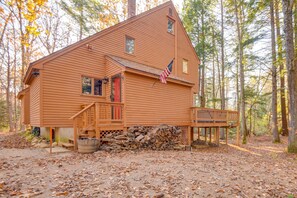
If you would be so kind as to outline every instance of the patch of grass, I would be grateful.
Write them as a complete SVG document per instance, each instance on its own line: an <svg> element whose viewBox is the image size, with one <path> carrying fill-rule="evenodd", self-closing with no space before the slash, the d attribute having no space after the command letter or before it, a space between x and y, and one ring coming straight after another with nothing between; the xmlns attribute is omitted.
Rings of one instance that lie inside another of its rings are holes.
<svg viewBox="0 0 297 198"><path fill-rule="evenodd" d="M291 153L297 153L297 142L295 142L289 145L288 146L288 152Z"/></svg>
<svg viewBox="0 0 297 198"><path fill-rule="evenodd" d="M245 137L243 137L242 142L242 144L247 144L247 138Z"/></svg>
<svg viewBox="0 0 297 198"><path fill-rule="evenodd" d="M63 137L59 137L59 142L66 143L68 143L68 138Z"/></svg>
<svg viewBox="0 0 297 198"><path fill-rule="evenodd" d="M49 134L47 134L43 135L43 136L48 143L50 141L50 137Z"/></svg>
<svg viewBox="0 0 297 198"><path fill-rule="evenodd" d="M294 198L294 195L293 194L289 194L288 197L289 198Z"/></svg>
<svg viewBox="0 0 297 198"><path fill-rule="evenodd" d="M274 140L273 143L277 144L282 142L279 140L281 139L277 140Z"/></svg>

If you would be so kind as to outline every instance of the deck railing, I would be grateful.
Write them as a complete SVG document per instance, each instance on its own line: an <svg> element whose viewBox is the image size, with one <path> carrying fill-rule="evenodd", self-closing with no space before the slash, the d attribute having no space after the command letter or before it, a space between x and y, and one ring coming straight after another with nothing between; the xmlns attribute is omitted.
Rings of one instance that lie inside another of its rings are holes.
<svg viewBox="0 0 297 198"><path fill-rule="evenodd" d="M85 131L93 131L96 138L100 139L100 130L115 126L120 127L124 127L124 118L123 120L124 114L123 109L124 105L123 103L113 102L94 102L89 105L85 106L82 110L77 113L70 118L73 120L74 136L74 143L76 147L77 138Z"/></svg>
<svg viewBox="0 0 297 198"><path fill-rule="evenodd" d="M238 125L239 119L239 113L236 111L222 110L206 108L196 107L192 107L191 110L191 124L192 126L203 127L235 127Z"/></svg>

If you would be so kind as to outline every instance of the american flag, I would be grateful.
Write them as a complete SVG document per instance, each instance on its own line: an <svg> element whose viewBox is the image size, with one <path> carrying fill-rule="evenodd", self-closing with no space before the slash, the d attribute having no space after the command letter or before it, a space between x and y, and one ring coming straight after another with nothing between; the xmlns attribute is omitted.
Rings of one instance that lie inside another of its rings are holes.
<svg viewBox="0 0 297 198"><path fill-rule="evenodd" d="M167 83L166 78L170 75L172 71L172 67L173 65L174 59L173 59L166 68L160 75L160 79L161 83L167 84L165 83Z"/></svg>

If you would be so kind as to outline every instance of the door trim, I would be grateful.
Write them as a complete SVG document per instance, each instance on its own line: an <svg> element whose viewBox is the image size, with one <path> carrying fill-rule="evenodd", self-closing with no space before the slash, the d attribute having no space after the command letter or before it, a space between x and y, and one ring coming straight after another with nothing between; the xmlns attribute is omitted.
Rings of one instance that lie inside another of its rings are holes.
<svg viewBox="0 0 297 198"><path fill-rule="evenodd" d="M111 77L111 86L110 93L111 91L110 95L110 99L112 103L113 102L114 102L114 98L113 97L113 101L112 100L113 92L112 94L114 84L113 81L113 79L118 78L120 79L120 102L122 102L122 80L121 76L122 76L120 73L112 76Z"/></svg>

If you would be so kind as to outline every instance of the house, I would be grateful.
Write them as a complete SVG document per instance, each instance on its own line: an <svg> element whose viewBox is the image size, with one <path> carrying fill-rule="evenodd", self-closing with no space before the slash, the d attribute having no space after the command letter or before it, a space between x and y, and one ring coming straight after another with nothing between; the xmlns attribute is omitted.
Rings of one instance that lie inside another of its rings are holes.
<svg viewBox="0 0 297 198"><path fill-rule="evenodd" d="M76 141L77 136L94 136L99 138L110 132L122 130L134 125L142 125L151 126L161 124L168 124L183 127L186 135L188 134L203 121L202 127L216 126L227 127L233 119L236 124L236 113L193 108L194 104L194 99L199 87L198 74L199 59L195 51L171 0L142 14L135 15L135 0L128 0L128 19L34 62L30 64L23 82L29 86L18 94L22 102L22 109L23 123L40 128L42 134L48 134L50 128L54 129L56 136L72 138ZM172 74L167 78L167 84L160 83L159 75L174 58ZM216 119L220 118L217 122L213 120L216 114ZM199 121L198 116L205 117Z"/></svg>

